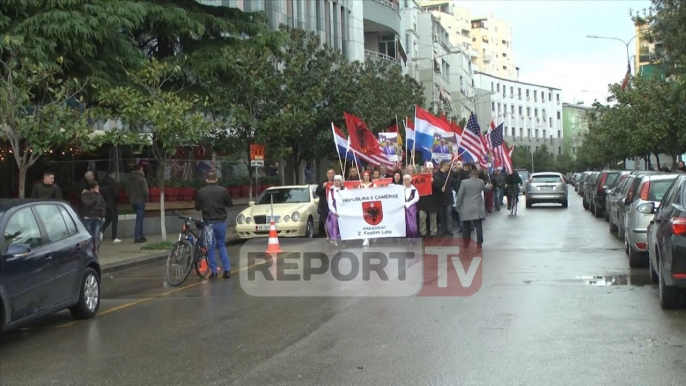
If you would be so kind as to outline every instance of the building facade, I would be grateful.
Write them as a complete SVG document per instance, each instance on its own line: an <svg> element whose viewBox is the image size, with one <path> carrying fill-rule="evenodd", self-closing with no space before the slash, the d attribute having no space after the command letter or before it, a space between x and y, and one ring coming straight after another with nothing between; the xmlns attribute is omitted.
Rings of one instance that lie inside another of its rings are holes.
<svg viewBox="0 0 686 386"><path fill-rule="evenodd" d="M448 33L438 20L429 12L418 12L419 29L418 56L412 59L418 66L419 83L423 84L426 101L425 106L435 113L442 111L452 112L454 108L453 100L450 92L451 86L451 74L453 73L451 59L453 48L450 44Z"/></svg>
<svg viewBox="0 0 686 386"><path fill-rule="evenodd" d="M513 33L511 24L501 19L495 18L492 12L488 17L472 19L471 38L472 36L472 47L478 54L474 62L480 72L487 73L505 79L516 79L518 76L518 70L514 63L513 54Z"/></svg>
<svg viewBox="0 0 686 386"><path fill-rule="evenodd" d="M480 91L477 96L477 105L481 106L485 103L490 104L490 114L484 113L477 115L482 131L486 131L492 118L496 125L503 123L505 140L510 144L527 147L533 152L545 144L554 155L562 154L563 148L562 99L561 90L553 87L520 82L479 72L475 72L474 78L476 86ZM485 109L476 107L482 111Z"/></svg>
<svg viewBox="0 0 686 386"><path fill-rule="evenodd" d="M568 154L575 158L577 150L582 144L584 136L588 132L589 126L589 115L593 108L584 106L566 103L562 103L563 125L563 150L562 148L563 154Z"/></svg>

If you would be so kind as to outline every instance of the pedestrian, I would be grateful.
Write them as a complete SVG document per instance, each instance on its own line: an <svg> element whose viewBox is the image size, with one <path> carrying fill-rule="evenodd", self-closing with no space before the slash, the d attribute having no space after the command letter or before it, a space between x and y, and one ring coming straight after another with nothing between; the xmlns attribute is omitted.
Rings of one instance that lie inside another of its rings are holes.
<svg viewBox="0 0 686 386"><path fill-rule="evenodd" d="M412 176L416 175L417 174L417 170L415 165L413 164L409 164L406 169L406 173Z"/></svg>
<svg viewBox="0 0 686 386"><path fill-rule="evenodd" d="M325 234L328 240L329 237L328 230L326 224L329 212L328 205L328 190L327 186L329 183L333 184L335 172L332 168L327 171L327 179L321 184L316 187L315 193L319 199L318 205L319 223L319 235Z"/></svg>
<svg viewBox="0 0 686 386"><path fill-rule="evenodd" d="M363 188L377 187L377 186L371 179L369 173L365 171L362 177L362 181L360 185ZM370 241L368 238L364 238L363 241L363 246L368 246Z"/></svg>
<svg viewBox="0 0 686 386"><path fill-rule="evenodd" d="M494 198L494 205L496 211L500 211L502 204L503 198L502 200L503 195L504 183L504 176L501 174L500 169L495 169L494 174L491 179L493 184Z"/></svg>
<svg viewBox="0 0 686 386"><path fill-rule="evenodd" d="M405 193L405 208L406 230L406 238L418 238L417 221L417 204L420 198L418 191L412 183L412 175L407 174L403 177L403 181Z"/></svg>
<svg viewBox="0 0 686 386"><path fill-rule="evenodd" d="M350 181L359 180L360 178L358 170L356 167L353 166L348 169L348 176L347 180Z"/></svg>
<svg viewBox="0 0 686 386"><path fill-rule="evenodd" d="M685 165L684 161L679 161L677 167L677 171L686 172L686 163Z"/></svg>
<svg viewBox="0 0 686 386"><path fill-rule="evenodd" d="M89 182L95 180L95 175L93 171L89 170L84 173L84 178L77 183L76 190L80 194L87 190L88 190L88 186ZM79 201L77 211L79 216L83 217L84 203L81 201Z"/></svg>
<svg viewBox="0 0 686 386"><path fill-rule="evenodd" d="M278 177L280 174L280 164L277 160L271 167L270 165L269 176L272 177Z"/></svg>
<svg viewBox="0 0 686 386"><path fill-rule="evenodd" d="M93 243L93 252L97 255L99 251L100 239L100 230L106 214L106 206L104 198L100 193L98 182L92 178L87 184L81 195L82 209L83 219L84 225L92 237Z"/></svg>
<svg viewBox="0 0 686 386"><path fill-rule="evenodd" d="M207 256L211 273L209 279L216 279L218 267L216 259L216 252L218 252L224 271L222 277L226 279L230 278L231 272L230 262L226 246L226 225L227 213L226 208L231 208L233 204L232 200L227 191L224 187L218 185L218 178L216 172L211 171L206 174L205 181L207 185L199 190L196 198L195 209L202 212L202 220L208 225L206 231L212 230L212 240L207 249Z"/></svg>
<svg viewBox="0 0 686 386"><path fill-rule="evenodd" d="M488 213L492 213L493 209L493 191L489 189L484 191L483 190L485 209ZM484 183L485 186L490 183L490 179L488 173L483 169L479 169L479 177Z"/></svg>
<svg viewBox="0 0 686 386"><path fill-rule="evenodd" d="M137 165L132 172L126 186L126 191L133 209L136 215L134 235L134 243L143 243L147 241L144 235L144 227L145 209L149 194L148 182L146 181L142 167Z"/></svg>
<svg viewBox="0 0 686 386"><path fill-rule="evenodd" d="M443 237L452 236L452 211L453 213L452 189L454 180L451 178L450 167L450 163L446 161L442 161L439 166L439 170L434 173L432 185L432 194L433 198L436 202L437 208L438 226L440 230L439 236Z"/></svg>
<svg viewBox="0 0 686 386"><path fill-rule="evenodd" d="M330 188L327 199L329 212L326 225L328 230L329 241L332 245L337 246L340 239L340 234L337 207L337 199L341 198L340 191L344 189L343 178L340 174L339 175L334 176L334 185Z"/></svg>
<svg viewBox="0 0 686 386"><path fill-rule="evenodd" d="M388 178L392 177L388 174L387 167L386 165L380 165L379 172L379 177L376 178Z"/></svg>
<svg viewBox="0 0 686 386"><path fill-rule="evenodd" d="M438 204L433 191L431 195L420 196L417 206L419 210L419 230L421 237L436 237L437 233L437 212ZM432 176L432 188L434 191L433 184L434 180ZM427 219L428 221L428 228L427 225Z"/></svg>
<svg viewBox="0 0 686 386"><path fill-rule="evenodd" d="M403 177L402 172L401 170L397 170L395 171L394 171L392 183L393 184L399 185L403 185Z"/></svg>
<svg viewBox="0 0 686 386"><path fill-rule="evenodd" d="M381 178L380 170L375 168L373 171L372 175L372 179L375 180L377 180Z"/></svg>
<svg viewBox="0 0 686 386"><path fill-rule="evenodd" d="M55 183L54 172L45 172L43 175L43 180L33 186L32 191L30 197L38 199L51 199L62 200L62 193L57 183Z"/></svg>
<svg viewBox="0 0 686 386"><path fill-rule="evenodd" d="M471 172L471 177L461 182L457 197L457 203L463 223L462 228L462 234L465 246L470 245L472 229L476 228L477 240L477 246L482 248L483 240L482 220L485 219L485 210L483 194L484 191L493 187L491 185L487 185L478 177L480 172L474 168Z"/></svg>
<svg viewBox="0 0 686 386"><path fill-rule="evenodd" d="M103 180L101 190L106 206L106 212L105 221L102 227L100 235L100 240L102 241L105 232L110 225L112 226L111 231L111 239L113 243L119 243L122 241L117 237L118 223L118 184L113 171L110 171Z"/></svg>

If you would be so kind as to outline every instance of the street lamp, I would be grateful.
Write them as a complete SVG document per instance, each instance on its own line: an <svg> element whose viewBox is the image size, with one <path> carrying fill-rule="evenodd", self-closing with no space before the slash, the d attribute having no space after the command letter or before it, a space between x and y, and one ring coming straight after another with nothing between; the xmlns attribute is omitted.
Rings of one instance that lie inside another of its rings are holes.
<svg viewBox="0 0 686 386"><path fill-rule="evenodd" d="M432 49L432 58L423 58L415 57L411 58L411 62L416 62L420 60L432 60L432 69L431 67L432 75L431 79L432 83L432 106L437 103L435 97L435 72L433 68L433 60L454 54L463 53L460 49L455 48L451 48L449 52L444 54L439 55L435 55Z"/></svg>

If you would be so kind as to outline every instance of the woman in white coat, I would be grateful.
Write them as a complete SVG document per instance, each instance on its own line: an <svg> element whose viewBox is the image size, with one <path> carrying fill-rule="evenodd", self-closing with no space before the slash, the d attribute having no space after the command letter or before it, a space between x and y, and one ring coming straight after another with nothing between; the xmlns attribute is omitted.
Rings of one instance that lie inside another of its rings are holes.
<svg viewBox="0 0 686 386"><path fill-rule="evenodd" d="M337 207L337 199L341 199L340 190L344 190L343 179L342 175L336 175L334 178L334 184L330 189L327 195L327 199L329 212L326 222L326 228L328 232L330 242L337 247L340 239L340 234Z"/></svg>

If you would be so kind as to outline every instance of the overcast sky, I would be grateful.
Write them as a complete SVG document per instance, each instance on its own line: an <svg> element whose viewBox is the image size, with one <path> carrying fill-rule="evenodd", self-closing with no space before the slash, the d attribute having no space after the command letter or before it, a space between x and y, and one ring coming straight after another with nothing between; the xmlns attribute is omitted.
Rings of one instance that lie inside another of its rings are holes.
<svg viewBox="0 0 686 386"><path fill-rule="evenodd" d="M636 34L630 16L630 9L641 10L649 6L650 0L588 0L570 1L556 0L538 1L512 0L508 1L470 0L457 0L458 5L470 9L472 18L488 15L491 10L495 17L509 21L513 29L514 64L520 68L520 81L562 88L564 102L572 103L582 100L589 106L595 98L601 99L607 96L607 84L620 83L626 73L626 47L620 41L593 39L587 39L586 35L614 37L627 41ZM630 55L634 55L636 45L634 40L630 45Z"/></svg>

